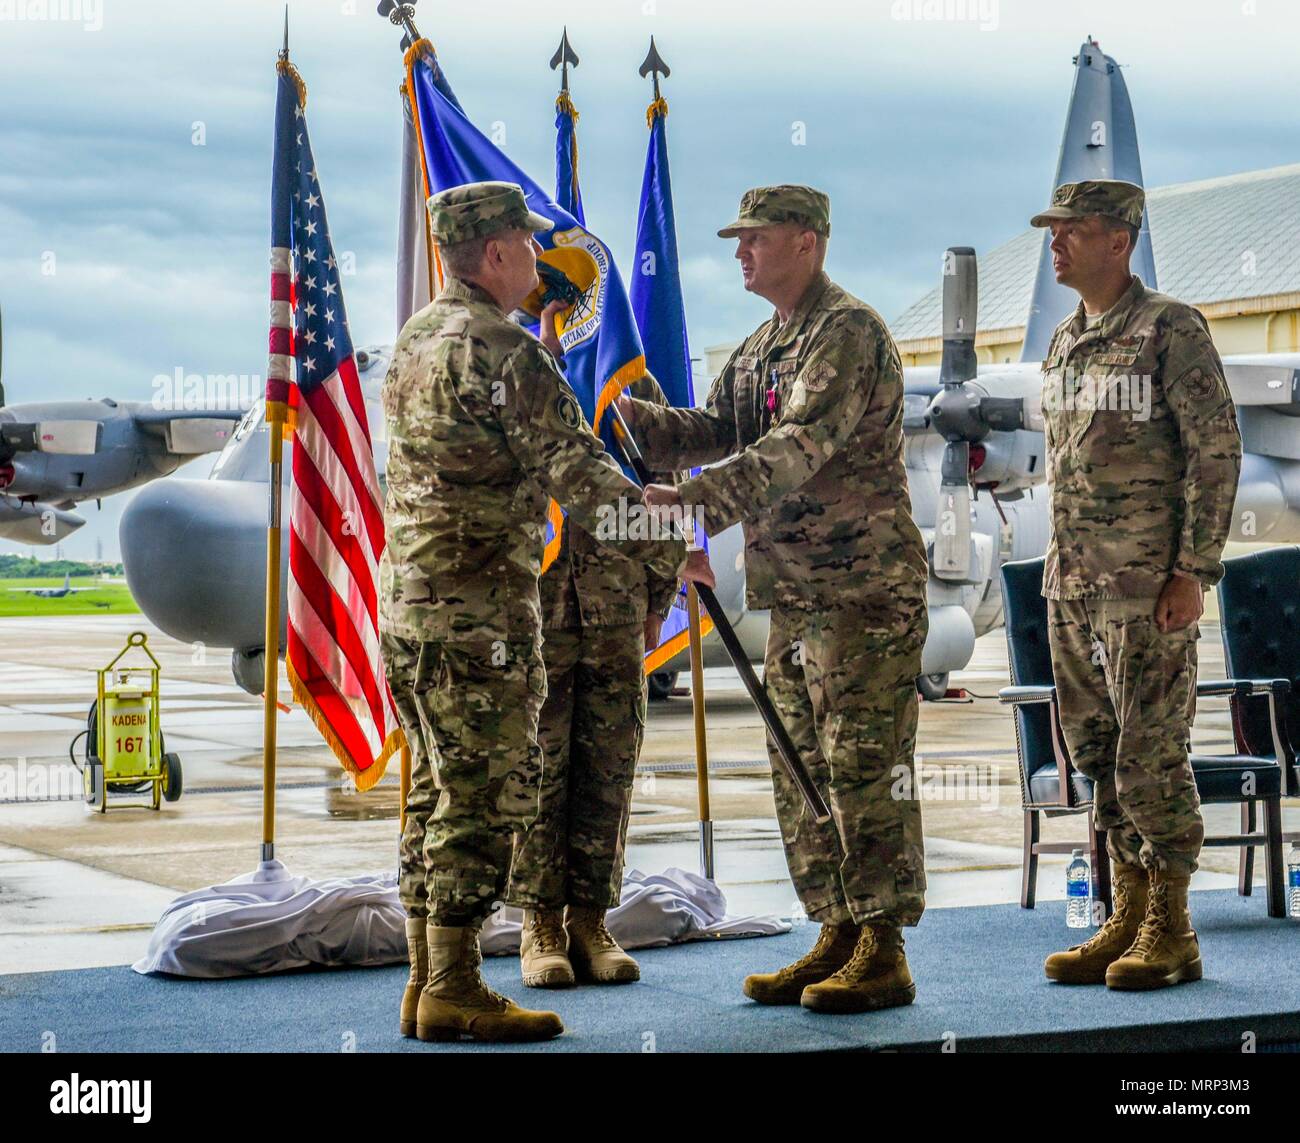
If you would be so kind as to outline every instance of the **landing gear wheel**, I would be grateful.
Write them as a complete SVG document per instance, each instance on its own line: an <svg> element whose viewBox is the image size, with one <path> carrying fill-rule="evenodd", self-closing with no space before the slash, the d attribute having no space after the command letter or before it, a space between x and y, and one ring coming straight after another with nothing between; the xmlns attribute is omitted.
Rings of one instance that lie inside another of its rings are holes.
<svg viewBox="0 0 1300 1143"><path fill-rule="evenodd" d="M917 686L921 696L925 701L934 702L942 700L945 696L948 689L949 673L923 675L918 677Z"/></svg>
<svg viewBox="0 0 1300 1143"><path fill-rule="evenodd" d="M183 780L181 763L178 755L174 753L168 753L163 755L163 768L162 789L163 797L169 802L176 802L181 795L183 787Z"/></svg>
<svg viewBox="0 0 1300 1143"><path fill-rule="evenodd" d="M666 701L676 687L679 673L675 671L660 671L651 674L648 679L648 695L651 701Z"/></svg>

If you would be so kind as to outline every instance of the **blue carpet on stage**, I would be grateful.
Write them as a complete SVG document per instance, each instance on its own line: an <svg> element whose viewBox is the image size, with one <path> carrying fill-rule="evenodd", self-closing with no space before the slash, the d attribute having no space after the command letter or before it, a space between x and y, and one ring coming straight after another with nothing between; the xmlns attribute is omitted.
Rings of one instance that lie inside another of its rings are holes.
<svg viewBox="0 0 1300 1143"><path fill-rule="evenodd" d="M913 1006L860 1016L821 1016L796 1008L761 1007L744 998L739 987L747 972L771 970L799 956L814 940L816 925L805 925L782 937L697 943L638 953L644 976L638 985L545 992L521 987L516 958L492 958L484 965L487 982L520 1002L559 1011L568 1029L562 1038L540 1046L425 1045L399 1037L395 1025L406 968L334 970L219 981L140 976L127 967L0 976L0 1051L38 1051L51 1031L61 1052L207 1051L335 1052L352 1048L358 1051L518 1050L630 1052L731 1051L972 1050L1241 1050L1243 1035L1252 1034L1260 1046L1300 1041L1300 923L1266 918L1263 899L1214 890L1191 898L1207 975L1203 982L1147 993L1117 993L1100 986L1051 985L1042 975L1042 957L1076 938L1064 925L1064 902L1049 902L1030 912L1013 905L931 910L908 939L908 955L919 990Z"/></svg>

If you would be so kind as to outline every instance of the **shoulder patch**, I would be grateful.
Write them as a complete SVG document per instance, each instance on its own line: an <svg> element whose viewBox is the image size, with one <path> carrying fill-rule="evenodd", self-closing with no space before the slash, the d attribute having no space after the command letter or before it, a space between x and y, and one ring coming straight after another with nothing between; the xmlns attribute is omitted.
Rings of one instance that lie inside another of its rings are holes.
<svg viewBox="0 0 1300 1143"><path fill-rule="evenodd" d="M1184 388L1192 398L1198 402L1208 402L1219 394L1219 382L1216 376L1197 366L1178 380L1177 384Z"/></svg>
<svg viewBox="0 0 1300 1143"><path fill-rule="evenodd" d="M823 360L807 371L802 378L805 388L811 392L823 392L829 384L837 375L836 369L827 361Z"/></svg>
<svg viewBox="0 0 1300 1143"><path fill-rule="evenodd" d="M571 395L564 393L556 400L556 412L562 422L571 429L577 429L581 423L582 415L577 402Z"/></svg>

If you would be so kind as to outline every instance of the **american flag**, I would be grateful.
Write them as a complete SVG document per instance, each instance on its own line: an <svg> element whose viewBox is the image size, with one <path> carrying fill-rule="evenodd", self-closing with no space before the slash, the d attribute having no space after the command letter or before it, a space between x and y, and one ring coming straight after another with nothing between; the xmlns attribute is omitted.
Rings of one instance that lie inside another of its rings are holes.
<svg viewBox="0 0 1300 1143"><path fill-rule="evenodd" d="M405 743L380 655L377 608L378 565L385 545L382 506L364 400L349 334L338 271L304 115L305 87L288 62L281 65L277 97L272 206L270 361L266 396L268 422L292 426L292 477L289 490L289 574L287 596L287 672L293 692L360 789L368 789L382 776L388 757Z"/></svg>

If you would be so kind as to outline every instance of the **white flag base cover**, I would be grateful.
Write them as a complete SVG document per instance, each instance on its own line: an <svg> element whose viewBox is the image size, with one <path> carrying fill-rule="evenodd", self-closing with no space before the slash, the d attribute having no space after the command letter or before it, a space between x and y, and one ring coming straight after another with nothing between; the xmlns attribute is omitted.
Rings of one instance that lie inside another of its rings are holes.
<svg viewBox="0 0 1300 1143"><path fill-rule="evenodd" d="M279 861L271 861L227 883L184 894L170 904L154 928L146 955L131 967L140 974L163 973L210 980L309 967L372 966L407 962L405 912L399 901L395 873L313 880L292 876ZM625 875L621 904L609 913L608 928L625 948L636 949L707 938L764 936L788 932L791 924L773 916L727 917L725 897L717 885L695 874L672 868L652 876L633 870ZM495 910L482 929L481 946L485 956L518 952L522 911L508 907Z"/></svg>

